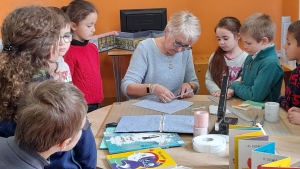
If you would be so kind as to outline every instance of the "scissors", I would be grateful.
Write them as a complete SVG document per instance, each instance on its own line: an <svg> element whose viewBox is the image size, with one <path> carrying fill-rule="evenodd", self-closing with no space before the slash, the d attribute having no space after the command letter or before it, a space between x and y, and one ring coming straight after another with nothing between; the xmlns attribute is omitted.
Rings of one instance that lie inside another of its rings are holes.
<svg viewBox="0 0 300 169"><path fill-rule="evenodd" d="M253 123L252 126L254 126L259 127L259 126L263 127L265 120L265 115L263 115L263 117L261 121L257 123L256 120L257 122L258 114L254 119L252 123Z"/></svg>
<svg viewBox="0 0 300 169"><path fill-rule="evenodd" d="M262 131L265 136L266 134L263 128L263 127L265 120L265 115L263 115L263 117L261 121L257 123L256 120L257 122L258 115L254 118L252 126L261 128Z"/></svg>

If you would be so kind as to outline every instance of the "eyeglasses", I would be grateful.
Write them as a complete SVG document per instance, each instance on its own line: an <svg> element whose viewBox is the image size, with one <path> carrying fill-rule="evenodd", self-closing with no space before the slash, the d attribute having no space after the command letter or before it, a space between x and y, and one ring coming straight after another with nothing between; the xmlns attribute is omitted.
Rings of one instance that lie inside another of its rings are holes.
<svg viewBox="0 0 300 169"><path fill-rule="evenodd" d="M177 47L181 47L185 50L189 50L192 49L192 46L188 45L183 45L182 43L175 40L174 41L173 46Z"/></svg>
<svg viewBox="0 0 300 169"><path fill-rule="evenodd" d="M60 36L60 40L63 39L65 43L68 43L72 41L72 34L71 33L67 33L62 36Z"/></svg>

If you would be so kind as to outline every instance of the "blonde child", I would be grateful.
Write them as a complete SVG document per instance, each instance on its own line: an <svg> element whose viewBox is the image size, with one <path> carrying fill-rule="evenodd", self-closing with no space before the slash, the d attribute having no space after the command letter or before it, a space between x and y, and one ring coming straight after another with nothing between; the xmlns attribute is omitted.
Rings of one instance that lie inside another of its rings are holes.
<svg viewBox="0 0 300 169"><path fill-rule="evenodd" d="M240 76L243 64L248 54L239 47L238 43L240 39L239 29L241 25L239 20L234 17L225 17L220 20L215 29L215 31L219 46L215 52L211 56L209 62L209 69L207 70L205 78L206 87L210 94L216 97L220 97L220 91L222 80L225 75L230 77L229 82L230 86L234 80L235 80Z"/></svg>
<svg viewBox="0 0 300 169"><path fill-rule="evenodd" d="M244 47L245 51L249 53L246 59L242 70L242 74L240 78L233 82L233 83L228 91L228 98L232 97L234 94L240 98L244 100L249 100L261 102L264 101L277 101L279 96L283 77L283 72L273 43L276 26L269 16L261 13L257 13L250 16L246 20L241 26L240 31L241 36L244 43Z"/></svg>
<svg viewBox="0 0 300 169"><path fill-rule="evenodd" d="M73 39L70 48L66 54L64 58L69 65L72 77L73 84L79 88L85 95L85 98L88 104L88 112L98 109L100 105L104 98L102 81L100 71L100 63L98 51L97 47L92 43L88 42L92 38L95 31L95 24L97 20L97 9L90 2L83 0L74 0L67 6L62 8L65 12L70 18L71 22L71 28L73 35Z"/></svg>
<svg viewBox="0 0 300 169"><path fill-rule="evenodd" d="M19 169L17 168L28 169L33 168L40 169L52 162L50 155L62 151L70 151L77 143L83 130L85 130L89 127L89 123L86 118L87 105L81 92L74 86L68 83L56 82L52 80L48 80L30 85L21 98L20 104L18 108L16 117L18 125L16 126L15 135L7 138L0 138L0 168Z"/></svg>

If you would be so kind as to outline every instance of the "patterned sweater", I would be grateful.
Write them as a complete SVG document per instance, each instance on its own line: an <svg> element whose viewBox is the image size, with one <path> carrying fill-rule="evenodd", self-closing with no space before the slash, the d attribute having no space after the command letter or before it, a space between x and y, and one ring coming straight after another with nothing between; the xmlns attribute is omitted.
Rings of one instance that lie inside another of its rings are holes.
<svg viewBox="0 0 300 169"><path fill-rule="evenodd" d="M230 77L229 82L229 86L238 78L240 77L243 65L245 60L248 55L248 53L244 51L240 54L240 55L235 58L230 60L228 59L224 56L225 61L228 68ZM214 81L211 76L209 69L208 69L205 76L205 81L207 90L212 94L220 90L220 89L216 83ZM209 63L213 57L214 54L212 54L209 60ZM221 79L220 79L221 81L223 80Z"/></svg>
<svg viewBox="0 0 300 169"><path fill-rule="evenodd" d="M281 107L287 110L288 110L292 107L300 107L300 75L299 77L300 71L300 66L298 65L292 72L288 82L285 89L285 95L280 97L279 97L278 101Z"/></svg>

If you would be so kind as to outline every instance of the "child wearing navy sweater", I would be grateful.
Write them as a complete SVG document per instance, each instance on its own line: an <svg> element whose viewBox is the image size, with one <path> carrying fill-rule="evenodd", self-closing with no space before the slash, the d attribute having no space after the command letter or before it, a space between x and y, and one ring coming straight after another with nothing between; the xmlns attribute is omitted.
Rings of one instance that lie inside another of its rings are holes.
<svg viewBox="0 0 300 169"><path fill-rule="evenodd" d="M56 82L53 80L46 80L48 81L38 82L29 85L29 88L24 93L18 106L17 115L17 124L14 136L6 138L0 138L0 168L19 169L43 169L45 165L47 165L52 162L50 156L52 153L63 151L65 152L71 150L77 143L83 131L89 127L89 123L86 117L87 104L86 103L83 95L76 87L71 84L62 82Z"/></svg>

